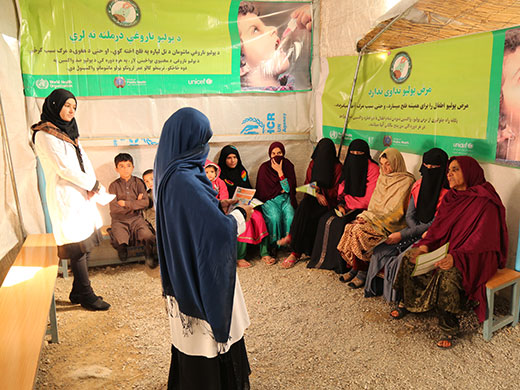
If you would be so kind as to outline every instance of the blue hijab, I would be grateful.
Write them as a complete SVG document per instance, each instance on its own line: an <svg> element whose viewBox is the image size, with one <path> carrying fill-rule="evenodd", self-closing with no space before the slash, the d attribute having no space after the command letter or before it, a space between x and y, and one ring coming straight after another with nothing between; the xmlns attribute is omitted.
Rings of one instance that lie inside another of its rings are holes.
<svg viewBox="0 0 520 390"><path fill-rule="evenodd" d="M160 139L154 165L157 233L157 247L164 293L176 297L181 313L207 321L211 325L216 342L227 342L229 337L236 275L236 248L237 226L234 218L223 213L219 208L219 202L210 182L207 178L203 167L209 152L208 142L212 135L209 120L205 115L193 108L182 108L176 112L165 122Z"/></svg>

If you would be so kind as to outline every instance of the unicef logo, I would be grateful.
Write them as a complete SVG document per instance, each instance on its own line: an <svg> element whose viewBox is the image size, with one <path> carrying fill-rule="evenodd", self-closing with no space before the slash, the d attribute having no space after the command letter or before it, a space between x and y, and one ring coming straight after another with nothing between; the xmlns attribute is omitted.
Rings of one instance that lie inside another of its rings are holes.
<svg viewBox="0 0 520 390"><path fill-rule="evenodd" d="M243 128L240 133L241 134L247 135L256 134L260 134L264 132L265 127L264 123L260 120L256 118L252 117L248 117L243 120L241 124L245 126Z"/></svg>
<svg viewBox="0 0 520 390"><path fill-rule="evenodd" d="M112 22L121 27L130 27L134 26L139 23L141 16L140 10L138 6L134 1L130 0L112 0L108 2L106 8L107 14Z"/></svg>
<svg viewBox="0 0 520 390"><path fill-rule="evenodd" d="M206 79L206 84L211 85L213 82L213 80L209 78Z"/></svg>
<svg viewBox="0 0 520 390"><path fill-rule="evenodd" d="M39 79L37 80L36 80L35 84L38 89L47 89L49 87L49 83L48 80L44 79Z"/></svg>
<svg viewBox="0 0 520 390"><path fill-rule="evenodd" d="M390 75L393 81L399 84L402 83L408 79L411 73L412 65L411 59L406 52L399 52L394 58L390 66Z"/></svg>

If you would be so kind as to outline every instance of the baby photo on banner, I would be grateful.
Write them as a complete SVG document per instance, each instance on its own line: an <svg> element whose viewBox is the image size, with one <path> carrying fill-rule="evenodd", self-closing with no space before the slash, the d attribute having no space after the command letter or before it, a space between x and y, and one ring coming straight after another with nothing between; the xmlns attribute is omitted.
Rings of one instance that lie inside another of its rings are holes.
<svg viewBox="0 0 520 390"><path fill-rule="evenodd" d="M242 91L282 91L307 90L311 88L309 73L309 68L311 49L312 17L312 8L310 3L278 3L242 1L238 8L237 22L240 39L240 77Z"/></svg>
<svg viewBox="0 0 520 390"><path fill-rule="evenodd" d="M497 161L515 165L520 165L520 63L520 51L518 48L520 45L520 27L505 31L505 37L503 58L501 87L499 120L497 136L497 142L496 157Z"/></svg>

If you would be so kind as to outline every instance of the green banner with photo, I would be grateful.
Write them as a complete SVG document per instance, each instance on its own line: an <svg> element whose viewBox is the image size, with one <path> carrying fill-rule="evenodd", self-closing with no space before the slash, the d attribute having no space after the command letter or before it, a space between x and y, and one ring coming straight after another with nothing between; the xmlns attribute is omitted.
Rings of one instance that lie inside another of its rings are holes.
<svg viewBox="0 0 520 390"><path fill-rule="evenodd" d="M310 89L310 66L312 34L311 2L242 2L238 0L178 0L173 2L168 0L19 0L21 15L21 63L26 96L46 97L54 88L66 88L78 96L144 95L300 91ZM254 35L246 37L246 33L254 30Z"/></svg>
<svg viewBox="0 0 520 390"><path fill-rule="evenodd" d="M361 61L348 121L345 144L356 138L364 138L374 150L392 146L403 151L420 154L434 146L442 148L450 155L469 155L484 161L495 161L504 41L504 31L495 31L417 45L385 52L366 54ZM323 112L323 135L339 143L341 139L358 56L328 58L329 72L322 100Z"/></svg>

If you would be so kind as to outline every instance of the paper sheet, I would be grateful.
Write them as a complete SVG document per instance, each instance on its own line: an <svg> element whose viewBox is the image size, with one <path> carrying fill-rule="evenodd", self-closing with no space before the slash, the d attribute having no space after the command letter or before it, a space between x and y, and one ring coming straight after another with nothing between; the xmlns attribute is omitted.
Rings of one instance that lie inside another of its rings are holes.
<svg viewBox="0 0 520 390"><path fill-rule="evenodd" d="M415 267L411 275L412 276L416 276L424 274L436 268L435 263L441 260L446 256L448 252L449 242L444 245L433 251L417 256L416 261Z"/></svg>
<svg viewBox="0 0 520 390"><path fill-rule="evenodd" d="M311 182L311 183L300 186L296 188L296 191L306 193L315 197L316 197L317 191L317 183L315 182Z"/></svg>

